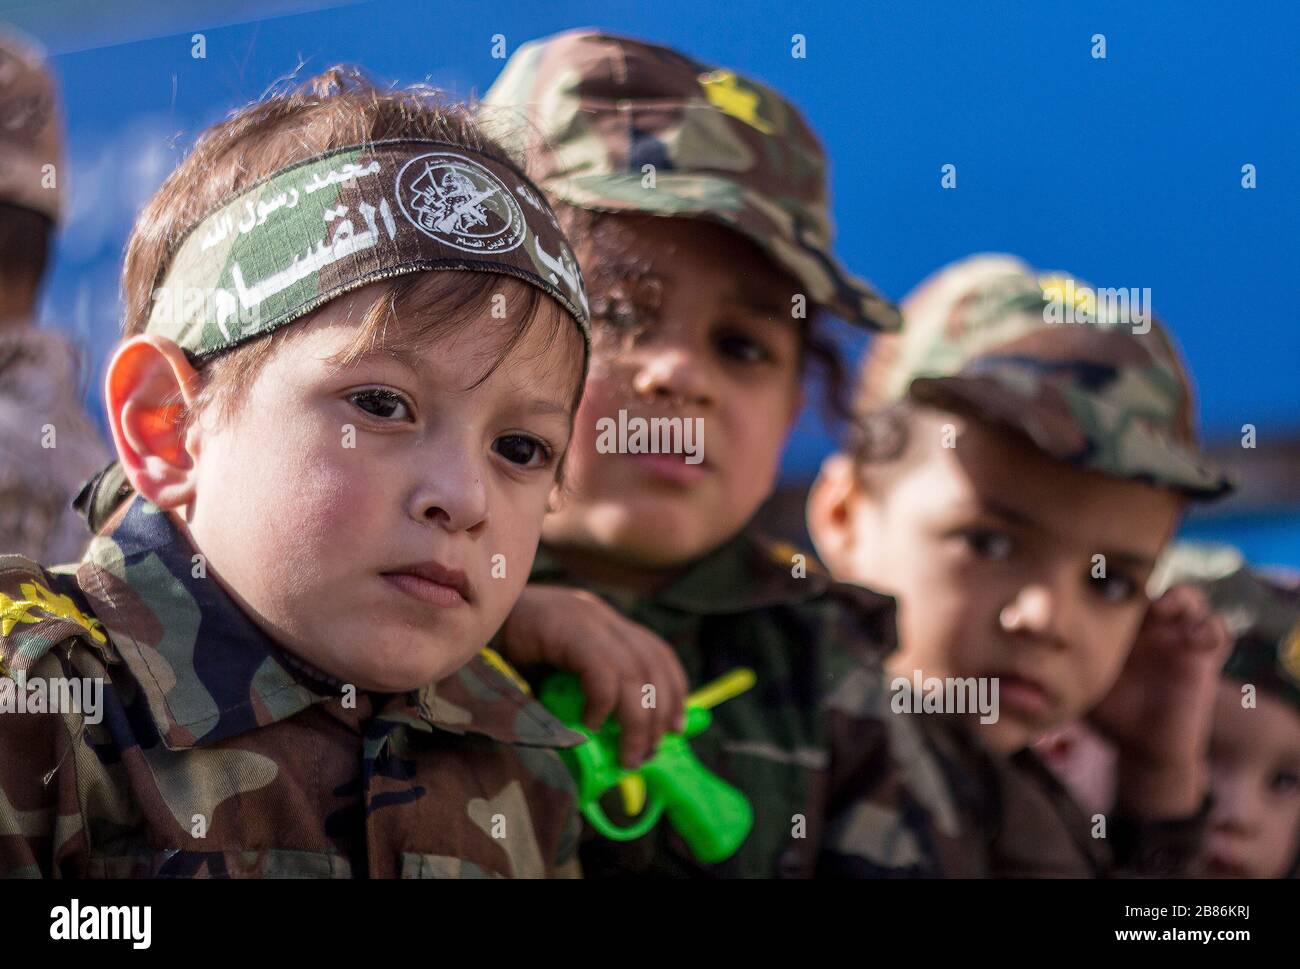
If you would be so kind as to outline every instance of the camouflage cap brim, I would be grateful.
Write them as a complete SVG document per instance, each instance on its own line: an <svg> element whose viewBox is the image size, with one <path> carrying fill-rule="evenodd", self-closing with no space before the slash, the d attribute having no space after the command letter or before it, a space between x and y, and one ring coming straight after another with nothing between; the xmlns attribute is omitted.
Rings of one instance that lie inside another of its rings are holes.
<svg viewBox="0 0 1300 969"><path fill-rule="evenodd" d="M796 280L812 303L820 305L848 323L886 332L899 330L903 322L897 307L878 293L870 284L846 271L823 244L803 240L789 213L728 179L711 175L659 172L653 192L644 188L640 174L614 173L548 180L543 186L554 198L582 209L611 212L640 212L663 217L696 218L715 222L740 232Z"/></svg>
<svg viewBox="0 0 1300 969"><path fill-rule="evenodd" d="M1022 431L1037 447L1057 459L1086 470L1093 470L1115 477L1149 482L1178 492L1195 501L1211 501L1234 490L1235 481L1196 450L1135 419L1129 411L1076 385L1036 380L1033 374L1011 365L994 370L986 367L984 373L914 378L907 394L918 402L969 412L987 420Z"/></svg>

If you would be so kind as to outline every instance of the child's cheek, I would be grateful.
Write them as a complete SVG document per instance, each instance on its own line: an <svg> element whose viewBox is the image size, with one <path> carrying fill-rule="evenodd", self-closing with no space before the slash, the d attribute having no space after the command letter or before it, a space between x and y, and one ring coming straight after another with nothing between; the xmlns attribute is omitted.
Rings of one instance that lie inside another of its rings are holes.
<svg viewBox="0 0 1300 969"><path fill-rule="evenodd" d="M599 493L607 479L605 475L612 470L608 456L597 452L597 442L599 435L597 428L600 418L607 417L617 420L619 406L627 407L626 400L616 399L611 383L606 379L588 377L582 401L575 415L572 436L565 456L567 485L581 493Z"/></svg>
<svg viewBox="0 0 1300 969"><path fill-rule="evenodd" d="M1073 643L1080 670L1077 682L1086 685L1081 687L1082 697L1078 698L1081 711L1085 711L1098 703L1107 695L1118 680L1130 654L1140 628L1143 610L1135 607L1124 614L1090 627L1085 626L1086 636Z"/></svg>
<svg viewBox="0 0 1300 969"><path fill-rule="evenodd" d="M626 395L620 394L612 377L592 375L587 378L581 402L575 415L574 438L571 450L580 450L587 454L594 451L593 443L596 436L596 423L603 417L617 418L618 409L628 407Z"/></svg>
<svg viewBox="0 0 1300 969"><path fill-rule="evenodd" d="M512 500L497 498L499 506L497 525L484 553L488 560L475 564L481 571L491 599L487 601L495 621L503 621L522 592L532 567L541 533L541 526L546 507L545 500L538 495L516 495Z"/></svg>
<svg viewBox="0 0 1300 969"><path fill-rule="evenodd" d="M353 436L343 427L320 428L307 439L293 442L296 446L286 450L278 478L285 486L278 502L281 520L292 523L290 533L283 537L290 543L299 544L316 551L337 547L343 535L354 548L363 549L373 537L372 519L386 515L393 520L403 512L395 487L403 478L395 461L357 431Z"/></svg>
<svg viewBox="0 0 1300 969"><path fill-rule="evenodd" d="M790 431L792 399L772 389L760 394L738 392L733 389L703 421L705 457L733 466L738 480L765 496L774 485L779 472L781 459Z"/></svg>

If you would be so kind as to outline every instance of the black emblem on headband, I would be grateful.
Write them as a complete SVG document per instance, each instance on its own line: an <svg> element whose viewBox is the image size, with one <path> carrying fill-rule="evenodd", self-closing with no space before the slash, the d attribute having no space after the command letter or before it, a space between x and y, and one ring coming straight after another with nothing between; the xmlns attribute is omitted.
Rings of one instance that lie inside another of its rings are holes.
<svg viewBox="0 0 1300 969"><path fill-rule="evenodd" d="M419 156L407 162L397 175L396 192L402 212L410 222L427 235L444 244L463 251L486 254L510 251L522 243L526 230L523 213L516 199L496 176L479 163L460 155L449 153L432 153Z"/></svg>

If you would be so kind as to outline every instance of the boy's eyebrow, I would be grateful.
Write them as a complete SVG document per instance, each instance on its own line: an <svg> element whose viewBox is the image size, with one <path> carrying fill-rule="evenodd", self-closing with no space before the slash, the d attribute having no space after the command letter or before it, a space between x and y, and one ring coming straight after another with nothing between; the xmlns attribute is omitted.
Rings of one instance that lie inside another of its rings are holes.
<svg viewBox="0 0 1300 969"><path fill-rule="evenodd" d="M557 415L567 419L572 416L570 407L545 398L530 398L519 408L523 413L542 415Z"/></svg>
<svg viewBox="0 0 1300 969"><path fill-rule="evenodd" d="M1144 554L1112 550L1103 553L1108 560L1117 561L1121 564L1126 565L1138 571L1152 571L1155 566L1155 559Z"/></svg>
<svg viewBox="0 0 1300 969"><path fill-rule="evenodd" d="M984 511L1015 525L1026 528L1033 528L1043 530L1043 526L1030 516L1018 509L1003 504L997 500L986 496L981 496L980 503Z"/></svg>
<svg viewBox="0 0 1300 969"><path fill-rule="evenodd" d="M996 499L981 495L980 503L986 512L1019 527L1047 532L1048 529L1031 516L1020 510L1004 504ZM1112 549L1102 551L1106 558L1138 570L1154 568L1155 560L1151 557L1142 553Z"/></svg>
<svg viewBox="0 0 1300 969"><path fill-rule="evenodd" d="M351 365L355 365L370 361L378 358L390 360L399 364L410 370L417 375L421 374L423 368L417 355L397 348L379 346L369 348L358 353L350 361ZM343 359L344 353L329 359L337 363Z"/></svg>
<svg viewBox="0 0 1300 969"><path fill-rule="evenodd" d="M424 377L424 368L421 358L416 354L396 348L388 347L375 347L364 351L355 359L357 363L376 358L390 359L411 371L417 377ZM518 408L521 412L529 414L546 415L556 414L568 420L572 415L571 408L566 404L540 397L530 397Z"/></svg>
<svg viewBox="0 0 1300 969"><path fill-rule="evenodd" d="M745 309L757 312L765 317L784 317L789 309L779 301L760 294L756 294L752 291L743 291L737 287L729 291L726 295L725 300Z"/></svg>

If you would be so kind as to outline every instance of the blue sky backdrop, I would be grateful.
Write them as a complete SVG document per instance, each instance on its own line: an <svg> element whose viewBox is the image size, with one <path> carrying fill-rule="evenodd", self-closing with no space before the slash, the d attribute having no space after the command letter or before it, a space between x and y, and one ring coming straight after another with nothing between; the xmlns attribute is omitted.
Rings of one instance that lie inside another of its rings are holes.
<svg viewBox="0 0 1300 969"><path fill-rule="evenodd" d="M1300 88L1300 4L1277 2L1211 9L1180 3L752 2L406 2L174 2L53 0L38 4L0 1L0 19L27 29L51 51L66 101L72 203L46 302L45 319L80 335L90 350L90 406L99 408L99 376L120 322L117 272L133 215L202 129L296 70L307 74L347 60L397 83L429 80L460 96L485 91L504 63L492 57L492 35L503 34L510 52L528 40L576 26L599 26L676 46L699 59L750 74L780 89L801 106L829 149L840 256L895 300L937 266L975 251L1013 251L1039 267L1067 269L1102 286L1150 287L1155 308L1172 327L1196 375L1203 428L1211 439L1239 438L1242 423L1256 424L1261 450L1284 434L1300 435L1300 338L1296 318ZM1238 540L1254 556L1300 564L1300 515L1285 514L1258 520L1192 526L1201 534ZM789 479L808 477L832 442L811 413L795 433L784 467ZM940 189L940 168L957 165L957 189ZM855 359L866 341L845 327L844 346ZM1242 189L1244 164L1256 165L1258 188ZM205 34L206 59L191 56L194 32ZM1106 59L1091 57L1095 33L1106 35ZM791 57L791 36L806 37L806 58Z"/></svg>

